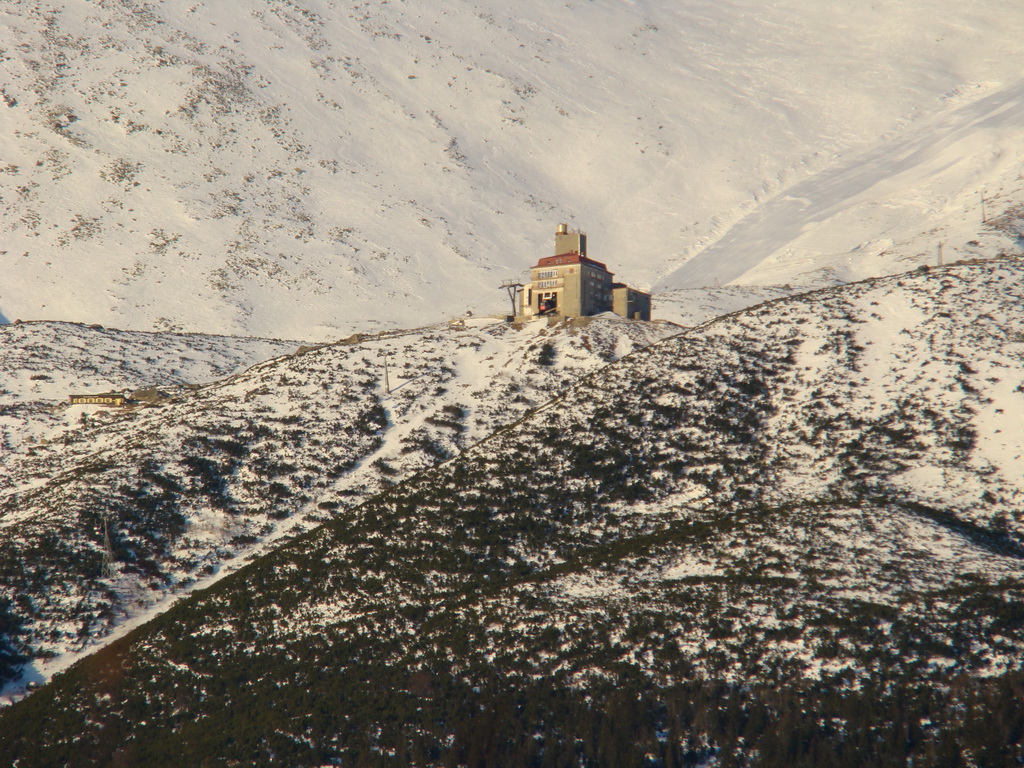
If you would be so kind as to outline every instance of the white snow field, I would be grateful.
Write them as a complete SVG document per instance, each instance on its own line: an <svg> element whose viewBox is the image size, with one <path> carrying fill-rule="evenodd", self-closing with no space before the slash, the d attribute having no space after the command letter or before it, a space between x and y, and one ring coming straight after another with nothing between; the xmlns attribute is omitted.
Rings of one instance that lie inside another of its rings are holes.
<svg viewBox="0 0 1024 768"><path fill-rule="evenodd" d="M335 2L331 0L239 0L230 4L182 0L146 4L0 0L0 204L0 320L72 320L140 330L171 330L323 340L374 327L411 327L465 314L505 312L506 298L497 286L548 253L555 225L563 220L589 232L591 254L635 286L688 289L721 285L815 285L900 270L932 259L941 237L948 257L996 255L1008 242L981 229L978 207L984 193L995 214L1020 192L1021 3L1010 1L907 0L897 3L729 0L601 0L565 2ZM667 294L664 317L694 317L687 295Z"/></svg>
<svg viewBox="0 0 1024 768"><path fill-rule="evenodd" d="M822 252L821 268L844 269L846 279L866 278L887 270L871 251L860 251L865 232L879 238L898 226L897 219L911 218L923 228L930 218L937 221L953 210L977 211L975 225L981 225L983 191L977 189L977 179L986 170L1003 171L1009 164L1017 175L1021 167L1012 150L1024 121L1024 79L916 126L843 163L801 181L747 215L719 239L660 282L661 287L705 287L739 281L749 284L774 273L791 274L815 262L811 255L822 250L806 245L801 255L798 243L807 232L807 240L846 237L851 253L845 260ZM883 221L886 230L867 229L865 212L887 207L899 212ZM930 200L919 189L924 184L937 185L945 175L943 194ZM976 165L978 150L988 155L983 167ZM975 185L962 188L967 176L974 176ZM845 225L834 220L851 213ZM943 240L933 234L933 244ZM891 240L886 239L883 247L891 247Z"/></svg>

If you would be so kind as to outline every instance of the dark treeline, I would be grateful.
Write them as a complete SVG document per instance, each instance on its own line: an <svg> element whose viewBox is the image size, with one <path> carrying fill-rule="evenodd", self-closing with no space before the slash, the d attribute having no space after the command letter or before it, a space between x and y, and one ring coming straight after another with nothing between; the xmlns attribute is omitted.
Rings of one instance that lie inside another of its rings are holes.
<svg viewBox="0 0 1024 768"><path fill-rule="evenodd" d="M360 675L307 674L293 686L264 686L259 679L231 680L240 692L227 707L189 718L189 702L182 697L175 704L180 715L153 726L132 696L100 712L84 700L70 723L67 707L49 720L46 688L0 717L0 764L20 767L60 765L191 766L256 765L379 767L408 766L447 768L647 767L672 768L713 764L718 768L746 766L822 766L862 768L910 765L919 768L1024 765L1024 675L1016 673L989 679L956 678L943 685L866 684L853 691L815 682L783 687L741 686L705 681L654 688L641 679L610 684L592 683L586 691L539 682L494 677L472 683L444 674L365 668ZM83 720L95 725L97 716L104 722L87 734L79 730Z"/></svg>

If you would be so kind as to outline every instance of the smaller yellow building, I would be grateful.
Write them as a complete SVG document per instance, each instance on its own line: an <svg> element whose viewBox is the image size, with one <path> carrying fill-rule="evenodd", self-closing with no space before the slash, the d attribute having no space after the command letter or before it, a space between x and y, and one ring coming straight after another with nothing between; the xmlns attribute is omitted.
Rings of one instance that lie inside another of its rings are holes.
<svg viewBox="0 0 1024 768"><path fill-rule="evenodd" d="M70 405L94 405L117 406L124 406L127 402L126 396L122 393L102 393L98 394L74 394L69 396Z"/></svg>

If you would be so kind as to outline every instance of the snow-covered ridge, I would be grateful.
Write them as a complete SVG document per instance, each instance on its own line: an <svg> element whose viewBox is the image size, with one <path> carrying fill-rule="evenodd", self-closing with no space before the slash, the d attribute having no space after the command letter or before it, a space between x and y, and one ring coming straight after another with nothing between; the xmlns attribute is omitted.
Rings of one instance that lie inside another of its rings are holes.
<svg viewBox="0 0 1024 768"><path fill-rule="evenodd" d="M22 478L43 470L42 482L2 508L16 534L0 558L13 600L1 604L9 633L0 651L9 665L20 650L66 652L28 667L40 679L72 658L69 649L108 632L119 614L146 615L130 598L182 589L205 572L221 578L55 678L43 692L0 713L11 735L0 748L51 765L71 739L112 755L128 739L144 753L171 733L187 749L266 755L269 763L315 762L268 749L261 734L281 733L290 753L345 760L396 711L422 712L446 684L461 680L472 690L497 676L518 692L531 681L587 695L608 689L653 692L700 681L777 690L950 690L950 679L995 692L1021 678L1024 641L1019 607L1024 596L1024 441L1010 426L1024 419L1024 258L1008 258L903 274L768 302L655 342L658 326L600 319L564 325L475 323L304 349L202 388L161 410L121 412L19 459ZM97 509L110 519L114 578L103 574ZM261 540L275 547L233 573L221 565ZM371 749L403 748L404 726L393 736L374 735ZM325 524L288 540L273 537L321 520ZM325 717L308 720L310 696Z"/></svg>
<svg viewBox="0 0 1024 768"><path fill-rule="evenodd" d="M647 348L588 377L580 386L421 480L385 492L358 510L350 529L337 523L276 554L275 564L320 562L324 583L271 606L280 590L267 588L267 635L289 647L312 635L360 636L379 622L389 627L378 647L394 663L413 665L438 656L458 636L467 650L452 663L459 670L496 666L584 687L624 664L656 681L702 677L738 680L832 679L848 683L902 664L925 680L954 671L994 676L1020 668L1024 635L1002 617L1024 589L1024 438L1009 426L1024 421L1024 325L1018 308L1024 300L1024 260L1013 258L911 273L813 293L737 312ZM418 625L389 606L445 604L459 619ZM230 597L211 594L198 610L231 616ZM443 572L423 583L410 574ZM361 573L343 567L353 559L364 564ZM452 541L442 555L431 544ZM373 529L372 543L358 538Z"/></svg>
<svg viewBox="0 0 1024 768"><path fill-rule="evenodd" d="M191 418L191 435L166 415L161 427L185 438L160 468L127 451L121 488L149 482L156 504L188 484L189 503L215 518L193 515L177 542L207 534L214 556L227 557L242 526L272 523L290 501L261 511L257 503L284 488L324 524L280 545L55 678L44 692L0 714L12 737L0 747L50 765L71 738L112 755L129 738L142 751L173 734L184 749L265 755L272 765L347 759L360 749L397 750L429 733L442 750L451 731L404 724L435 704L456 680L477 689L496 677L518 694L534 680L552 691L658 693L689 684L794 691L798 710L811 690L854 696L865 690L928 691L1013 689L1024 670L1024 519L1024 441L1012 426L1024 419L1024 258L1010 258L918 271L768 302L648 345L605 366L582 352L627 345L623 332L643 325L485 326L325 347L267 363L209 387L180 409ZM69 585L49 586L54 569L4 577L32 581L44 607L26 622L36 637L104 620L102 602L81 595L85 609L59 604ZM118 519L118 571L157 577L138 556L140 526L121 511ZM97 487L114 487L119 471L84 462ZM393 355L391 394L380 390L384 366L369 364L387 351ZM935 743L960 721L946 715L921 737ZM73 480L25 502L50 509ZM288 760L260 739L269 732L281 733ZM573 365L571 376L546 376L551 359ZM338 442L359 443L363 464L353 464ZM491 397L465 401L485 381ZM26 536L23 551L47 555ZM380 491L356 505L359 489ZM513 415L519 396L534 403ZM388 482L420 467L405 483ZM226 532L202 528L217 519ZM182 559L167 574L188 570Z"/></svg>
<svg viewBox="0 0 1024 768"><path fill-rule="evenodd" d="M135 334L64 324L24 324L0 329L9 338L0 365L15 386L4 412L8 448L1 460L0 520L5 562L22 564L4 573L5 609L25 624L9 641L36 660L24 679L46 679L78 653L92 650L115 629L166 609L178 596L234 568L237 561L319 521L341 514L377 491L455 454L569 387L578 376L678 330L669 324L648 324L605 318L552 324L542 321L516 326L485 319L350 339L335 344L302 346L280 342L166 334ZM161 406L120 409L66 404L70 383L80 386L164 388L169 396ZM201 383L262 354L278 356L209 383Z"/></svg>

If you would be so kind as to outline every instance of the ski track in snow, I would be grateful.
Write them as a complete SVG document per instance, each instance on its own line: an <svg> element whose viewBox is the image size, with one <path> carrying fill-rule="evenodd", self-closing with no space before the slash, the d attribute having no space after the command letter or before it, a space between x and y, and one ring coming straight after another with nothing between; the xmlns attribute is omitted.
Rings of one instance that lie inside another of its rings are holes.
<svg viewBox="0 0 1024 768"><path fill-rule="evenodd" d="M725 285L741 278L811 227L862 201L864 195L885 182L895 181L902 175L916 181L934 172L933 166L954 146L988 131L1013 128L1024 123L1024 79L948 113L915 130L882 144L839 167L825 171L795 185L742 219L718 240L657 284L655 290Z"/></svg>

